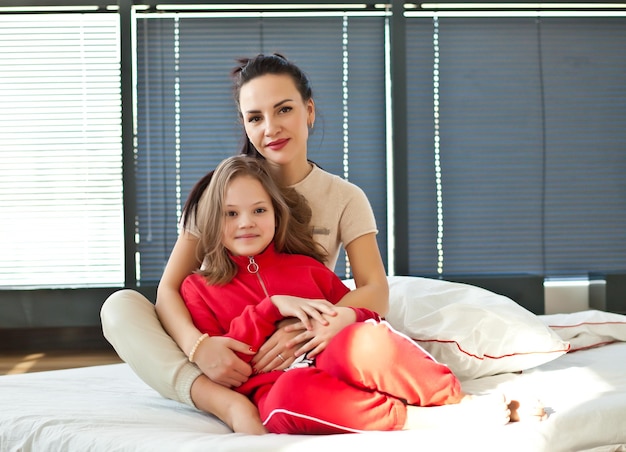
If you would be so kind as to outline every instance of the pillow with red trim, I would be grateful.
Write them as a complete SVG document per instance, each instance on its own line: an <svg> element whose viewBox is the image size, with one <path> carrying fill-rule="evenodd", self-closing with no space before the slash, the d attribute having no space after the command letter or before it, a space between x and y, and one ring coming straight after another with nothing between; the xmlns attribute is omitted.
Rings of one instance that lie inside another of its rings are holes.
<svg viewBox="0 0 626 452"><path fill-rule="evenodd" d="M569 342L571 346L570 352L590 348L597 347L619 341L626 341L626 316L619 314L595 310L587 310L565 314L559 314L543 315L539 316L544 323L558 334L561 339Z"/></svg>
<svg viewBox="0 0 626 452"><path fill-rule="evenodd" d="M390 291L390 309L386 319L395 329L412 338L438 361L447 365L459 379L465 380L503 373L516 372L535 367L565 354L569 349L569 343L561 338L535 315L507 297L471 285L427 278L404 276L388 276Z"/></svg>

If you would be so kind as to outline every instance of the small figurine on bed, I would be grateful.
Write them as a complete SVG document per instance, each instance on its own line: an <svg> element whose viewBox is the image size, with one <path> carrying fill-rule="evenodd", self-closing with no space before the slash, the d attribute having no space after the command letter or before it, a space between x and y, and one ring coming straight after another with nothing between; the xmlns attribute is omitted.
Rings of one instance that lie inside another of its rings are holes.
<svg viewBox="0 0 626 452"><path fill-rule="evenodd" d="M197 220L201 234L199 253L204 257L201 269L186 278L181 286L181 294L196 326L202 333L189 355L190 361L206 337L223 336L233 338L257 350L276 329L276 323L287 317L298 318L306 329L304 335L316 329L325 328L339 310L349 310L354 321L329 340L322 352L315 350L300 356L287 367L269 372L254 372L247 381L232 391L233 399L224 403L242 404L242 393L258 408L260 423L271 433L323 434L381 430L398 430L459 423L506 424L512 419L511 405L502 395L472 396L463 392L459 381L445 365L437 362L417 344L395 330L374 312L367 309L334 306L349 290L337 276L323 264L326 254L314 240L309 225L311 212L305 199L292 188L279 187L268 171L266 161L239 155L225 160L218 166L205 193L213 208ZM539 405L534 415L539 419L545 414ZM239 353L240 358L249 362L251 355ZM278 353L277 360L284 361L286 357Z"/></svg>

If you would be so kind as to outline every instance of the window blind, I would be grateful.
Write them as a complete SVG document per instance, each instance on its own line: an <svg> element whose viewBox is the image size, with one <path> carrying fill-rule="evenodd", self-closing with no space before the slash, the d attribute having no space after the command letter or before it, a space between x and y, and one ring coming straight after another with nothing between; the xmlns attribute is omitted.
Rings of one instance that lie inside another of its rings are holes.
<svg viewBox="0 0 626 452"><path fill-rule="evenodd" d="M124 281L121 164L121 122L118 20L117 14L89 14L0 15L0 179L0 286L8 288L45 287L121 286Z"/></svg>
<svg viewBox="0 0 626 452"><path fill-rule="evenodd" d="M546 276L585 275L626 269L626 142L626 61L623 56L626 36L626 19L609 17L505 18L436 17L407 19L407 67L418 68L407 75L409 111L409 178L410 266L412 274L536 274Z"/></svg>
<svg viewBox="0 0 626 452"><path fill-rule="evenodd" d="M237 153L241 146L243 134L232 95L230 72L237 58L263 53L280 52L300 66L311 78L317 110L316 124L309 140L309 157L323 168L348 179L365 189L374 209L379 229L378 239L382 254L386 257L386 239L385 140L385 126L384 17L316 16L269 17L227 17L200 15L137 15L137 141L138 243L141 265L139 281L146 283L158 281L178 233L177 229L181 208L193 184L226 157ZM341 257L335 271L342 277L350 273Z"/></svg>

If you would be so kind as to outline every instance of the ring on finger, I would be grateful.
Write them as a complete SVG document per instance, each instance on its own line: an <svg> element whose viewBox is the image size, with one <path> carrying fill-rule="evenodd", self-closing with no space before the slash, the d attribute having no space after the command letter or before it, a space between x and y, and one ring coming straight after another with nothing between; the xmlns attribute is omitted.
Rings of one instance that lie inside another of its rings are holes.
<svg viewBox="0 0 626 452"><path fill-rule="evenodd" d="M280 352L277 356L280 360L281 359L282 362L285 362L286 360L282 355Z"/></svg>

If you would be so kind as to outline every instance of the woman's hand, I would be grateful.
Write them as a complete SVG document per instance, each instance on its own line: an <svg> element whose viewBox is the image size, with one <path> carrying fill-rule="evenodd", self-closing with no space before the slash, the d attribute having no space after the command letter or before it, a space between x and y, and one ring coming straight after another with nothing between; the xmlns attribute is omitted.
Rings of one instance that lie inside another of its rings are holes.
<svg viewBox="0 0 626 452"><path fill-rule="evenodd" d="M284 295L275 295L269 298L284 317L294 317L298 319L306 330L312 330L312 320L315 320L323 325L328 325L328 322L323 315L331 317L337 315L333 304L323 299L310 299Z"/></svg>
<svg viewBox="0 0 626 452"><path fill-rule="evenodd" d="M304 330L313 331L316 326L328 325L328 319L334 318L337 314L335 306L326 300L320 299L307 299L298 297L282 295L275 295L270 298L282 315L289 318L285 319L278 323L277 329L273 334L261 347L251 363L257 373L261 373L288 368L294 362L296 357L286 344L298 344L292 341L297 336ZM292 323L297 323L299 327L286 329Z"/></svg>
<svg viewBox="0 0 626 452"><path fill-rule="evenodd" d="M342 329L356 321L356 314L353 309L346 307L334 307L338 315L331 317L324 315L327 325L316 322L311 330L303 330L303 324L299 322L294 323L286 327L286 332L297 331L301 332L286 343L286 347L291 348L300 345L293 354L294 358L304 353L308 353L307 357L313 358L324 350L332 338L339 333Z"/></svg>
<svg viewBox="0 0 626 452"><path fill-rule="evenodd" d="M249 346L241 342L231 338L215 336L217 337L209 337L201 342L194 356L195 362L206 376L215 382L229 388L238 387L246 381L252 373L252 369L250 365L238 357L235 353L236 352L252 355L255 351L251 351Z"/></svg>
<svg viewBox="0 0 626 452"><path fill-rule="evenodd" d="M277 323L277 329L265 342L254 357L251 364L258 373L262 373L289 367L295 360L293 353L285 345L302 332L305 328L301 321L296 318L287 318ZM291 328L290 325L298 323L298 328Z"/></svg>

